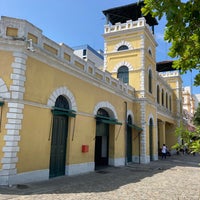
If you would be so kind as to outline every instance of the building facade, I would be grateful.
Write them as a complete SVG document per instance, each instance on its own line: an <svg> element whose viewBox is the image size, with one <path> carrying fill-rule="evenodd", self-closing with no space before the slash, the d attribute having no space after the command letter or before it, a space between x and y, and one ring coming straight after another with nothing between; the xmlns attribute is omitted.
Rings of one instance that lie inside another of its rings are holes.
<svg viewBox="0 0 200 200"><path fill-rule="evenodd" d="M195 99L191 91L191 87L189 86L185 87L183 87L182 96L183 94L183 109L187 111L189 112L187 113L191 113L192 116L194 116L195 110Z"/></svg>
<svg viewBox="0 0 200 200"><path fill-rule="evenodd" d="M188 129L188 130L193 131L195 130L195 126L193 122L195 112L198 106L198 100L195 95L192 94L192 90L190 86L185 86L187 87L183 87L182 96L183 94L183 122Z"/></svg>
<svg viewBox="0 0 200 200"><path fill-rule="evenodd" d="M195 110L196 110L200 102L200 94L194 94L193 97L195 100Z"/></svg>
<svg viewBox="0 0 200 200"><path fill-rule="evenodd" d="M1 111L0 148L0 185L7 185L18 184L33 181L45 180L62 175L73 175L98 170L98 166L122 166L132 162L145 163L158 159L159 150L164 142L169 148L176 140L174 133L175 128L182 121L182 83L179 71L170 71L160 72L156 71L155 49L157 44L151 29L145 18L139 18L135 21L129 20L125 22L105 25L104 37L105 41L104 62L101 70L90 59L85 60L76 55L73 49L64 44L58 44L43 35L41 30L25 20L6 17L1 17L0 24L0 107Z"/></svg>

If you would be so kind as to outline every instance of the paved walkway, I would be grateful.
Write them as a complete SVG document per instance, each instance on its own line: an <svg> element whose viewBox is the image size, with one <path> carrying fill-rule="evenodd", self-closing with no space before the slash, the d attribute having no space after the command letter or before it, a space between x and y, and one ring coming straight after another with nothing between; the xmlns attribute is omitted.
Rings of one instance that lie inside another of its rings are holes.
<svg viewBox="0 0 200 200"><path fill-rule="evenodd" d="M70 177L60 177L46 181L10 187L0 187L0 200L8 199L33 200L31 199L40 200L108 200L200 200L200 164L200 155L193 156L191 155L174 155L164 160L153 161L149 164L133 164L123 167L111 167L90 173L82 175Z"/></svg>

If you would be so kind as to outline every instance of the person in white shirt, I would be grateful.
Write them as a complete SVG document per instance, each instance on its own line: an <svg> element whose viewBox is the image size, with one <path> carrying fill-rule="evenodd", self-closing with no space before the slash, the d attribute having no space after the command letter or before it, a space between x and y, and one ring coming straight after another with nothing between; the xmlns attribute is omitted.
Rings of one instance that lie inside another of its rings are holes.
<svg viewBox="0 0 200 200"><path fill-rule="evenodd" d="M167 148L165 144L164 145L163 143L162 152L162 159L165 158L166 160Z"/></svg>

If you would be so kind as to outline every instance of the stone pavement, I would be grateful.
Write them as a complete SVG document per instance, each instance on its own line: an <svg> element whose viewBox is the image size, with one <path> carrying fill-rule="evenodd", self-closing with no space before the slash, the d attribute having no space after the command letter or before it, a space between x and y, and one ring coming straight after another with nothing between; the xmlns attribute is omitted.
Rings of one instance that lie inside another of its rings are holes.
<svg viewBox="0 0 200 200"><path fill-rule="evenodd" d="M23 185L18 185L10 187L0 186L0 200L10 199L29 200L35 199L36 200L81 200L200 200L200 155L193 156L191 155L174 155L164 160L153 161L149 164L133 164L123 167L109 167L93 172L81 175L68 177L67 176L51 179L47 181L40 182Z"/></svg>

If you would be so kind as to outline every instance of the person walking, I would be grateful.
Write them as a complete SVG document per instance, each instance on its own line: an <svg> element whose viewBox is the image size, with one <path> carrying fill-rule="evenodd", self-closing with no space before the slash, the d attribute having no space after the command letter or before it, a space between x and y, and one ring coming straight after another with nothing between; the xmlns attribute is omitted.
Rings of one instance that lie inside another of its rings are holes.
<svg viewBox="0 0 200 200"><path fill-rule="evenodd" d="M162 159L165 158L166 160L167 148L165 144L164 145L163 143L162 150Z"/></svg>

